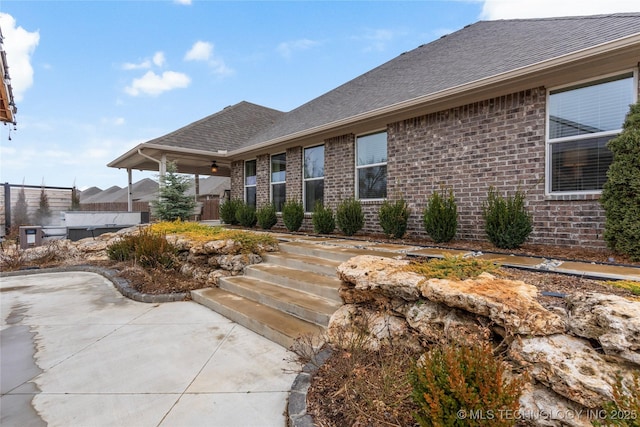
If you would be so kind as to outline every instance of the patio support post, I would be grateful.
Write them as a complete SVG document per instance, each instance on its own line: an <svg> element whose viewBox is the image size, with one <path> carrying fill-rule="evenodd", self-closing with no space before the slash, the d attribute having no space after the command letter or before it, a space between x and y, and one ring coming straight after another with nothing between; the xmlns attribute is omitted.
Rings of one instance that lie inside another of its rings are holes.
<svg viewBox="0 0 640 427"><path fill-rule="evenodd" d="M127 168L128 180L128 196L127 200L128 206L128 212L132 212L133 211L133 207L132 186L132 170L131 168Z"/></svg>

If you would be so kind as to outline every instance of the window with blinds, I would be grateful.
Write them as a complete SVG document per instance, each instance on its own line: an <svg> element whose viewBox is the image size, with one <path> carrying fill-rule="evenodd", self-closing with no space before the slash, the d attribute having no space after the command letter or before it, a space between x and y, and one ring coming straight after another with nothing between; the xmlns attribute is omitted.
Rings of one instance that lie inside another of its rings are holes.
<svg viewBox="0 0 640 427"><path fill-rule="evenodd" d="M358 137L356 141L356 150L357 198L362 199L384 199L387 195L387 132L381 132L379 133L371 134Z"/></svg>
<svg viewBox="0 0 640 427"><path fill-rule="evenodd" d="M550 91L548 105L548 131L550 184L549 189L551 193L596 192L602 190L608 168L612 160L612 155L606 146L607 142L619 133L630 105L634 102L634 79L633 72L566 88Z"/></svg>
<svg viewBox="0 0 640 427"><path fill-rule="evenodd" d="M257 163L255 159L250 161L245 161L245 203L251 206L256 207L256 189Z"/></svg>
<svg viewBox="0 0 640 427"><path fill-rule="evenodd" d="M315 147L305 148L304 153L304 204L305 212L312 212L317 202L324 203L324 145L320 145Z"/></svg>
<svg viewBox="0 0 640 427"><path fill-rule="evenodd" d="M271 156L271 200L274 205L277 212L281 212L286 199L286 154L284 153Z"/></svg>

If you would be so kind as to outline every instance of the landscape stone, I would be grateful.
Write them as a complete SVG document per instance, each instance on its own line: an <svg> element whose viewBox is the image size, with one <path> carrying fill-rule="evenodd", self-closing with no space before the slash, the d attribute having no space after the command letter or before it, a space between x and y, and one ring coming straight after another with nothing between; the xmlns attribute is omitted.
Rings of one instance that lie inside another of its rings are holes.
<svg viewBox="0 0 640 427"><path fill-rule="evenodd" d="M519 334L546 335L565 332L566 326L564 319L541 306L536 300L537 288L521 281L498 279L486 273L477 278L464 280L432 279L426 280L419 284L420 291L426 299L464 310L471 313L487 317L511 333Z"/></svg>
<svg viewBox="0 0 640 427"><path fill-rule="evenodd" d="M640 365L640 302L613 295L608 295L596 293L574 294L567 299L569 311L569 330L576 335L597 340L606 354L619 357L627 361Z"/></svg>
<svg viewBox="0 0 640 427"><path fill-rule="evenodd" d="M564 397L589 408L597 408L613 398L612 386L615 382L619 372L625 378L625 370L621 365L608 362L592 348L587 340L562 334L538 337L520 337L513 341L509 349L509 357L523 366L527 367L534 378Z"/></svg>

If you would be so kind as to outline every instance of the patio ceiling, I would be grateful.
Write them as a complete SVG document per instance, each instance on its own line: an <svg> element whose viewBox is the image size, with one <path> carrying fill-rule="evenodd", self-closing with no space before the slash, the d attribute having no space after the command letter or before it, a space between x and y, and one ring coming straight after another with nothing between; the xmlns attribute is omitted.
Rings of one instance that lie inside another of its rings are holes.
<svg viewBox="0 0 640 427"><path fill-rule="evenodd" d="M189 174L208 175L230 177L230 162L226 157L226 152L213 152L181 148L156 145L143 143L135 147L124 154L107 165L109 167L145 171L154 171L159 172L159 162L161 162L164 154L167 162L175 162L179 173ZM211 173L211 164L215 160L219 170L215 173Z"/></svg>

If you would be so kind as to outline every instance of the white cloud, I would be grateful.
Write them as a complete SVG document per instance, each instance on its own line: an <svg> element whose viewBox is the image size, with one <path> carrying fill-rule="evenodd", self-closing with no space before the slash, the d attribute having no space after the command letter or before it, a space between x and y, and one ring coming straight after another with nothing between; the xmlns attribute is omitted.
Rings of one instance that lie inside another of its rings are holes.
<svg viewBox="0 0 640 427"><path fill-rule="evenodd" d="M172 71L165 71L160 75L156 74L152 71L148 71L143 77L133 80L130 86L125 87L125 92L132 96L147 95L156 96L164 92L180 88L185 88L189 86L191 79L186 74Z"/></svg>
<svg viewBox="0 0 640 427"><path fill-rule="evenodd" d="M208 61L211 57L213 53L213 44L208 42L201 41L197 41L192 47L185 55L184 60L187 61Z"/></svg>
<svg viewBox="0 0 640 427"><path fill-rule="evenodd" d="M125 70L130 70L147 69L151 68L151 63L148 59L144 61L139 63L126 63L122 65L122 69Z"/></svg>
<svg viewBox="0 0 640 427"><path fill-rule="evenodd" d="M164 52L158 50L153 56L151 60L147 59L141 62L137 63L125 63L121 66L123 70L129 70L150 69L154 65L158 67L162 67L166 61L165 57Z"/></svg>
<svg viewBox="0 0 640 427"><path fill-rule="evenodd" d="M277 50L282 56L286 58L290 58L293 52L307 50L320 44L319 42L307 39L300 39L295 41L283 42L278 45Z"/></svg>
<svg viewBox="0 0 640 427"><path fill-rule="evenodd" d="M192 0L174 0L174 3L182 5L190 5L192 4Z"/></svg>
<svg viewBox="0 0 640 427"><path fill-rule="evenodd" d="M184 58L185 61L200 61L207 62L208 66L212 69L214 73L220 76L225 76L233 74L234 70L229 67L225 64L224 60L214 55L214 46L212 43L203 41L197 41L185 55Z"/></svg>
<svg viewBox="0 0 640 427"><path fill-rule="evenodd" d="M166 61L165 56L163 52L160 51L155 53L152 60L155 65L159 67L162 67L165 63Z"/></svg>
<svg viewBox="0 0 640 427"><path fill-rule="evenodd" d="M122 117L116 117L114 118L102 118L101 120L101 124L109 126L121 126L125 124L125 119Z"/></svg>
<svg viewBox="0 0 640 427"><path fill-rule="evenodd" d="M500 19L535 18L586 15L615 13L624 12L636 12L640 11L640 7L637 0L564 0L560 1L556 0L484 0L484 3L481 15L481 19L495 20Z"/></svg>
<svg viewBox="0 0 640 427"><path fill-rule="evenodd" d="M16 26L16 21L11 15L4 13L0 13L0 25L4 38L3 46L6 54L14 97L17 102L22 101L25 92L33 85L34 71L31 62L31 56L39 43L40 36L38 31L30 32L19 26Z"/></svg>

